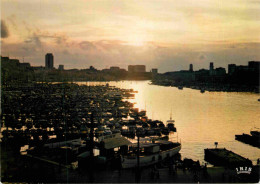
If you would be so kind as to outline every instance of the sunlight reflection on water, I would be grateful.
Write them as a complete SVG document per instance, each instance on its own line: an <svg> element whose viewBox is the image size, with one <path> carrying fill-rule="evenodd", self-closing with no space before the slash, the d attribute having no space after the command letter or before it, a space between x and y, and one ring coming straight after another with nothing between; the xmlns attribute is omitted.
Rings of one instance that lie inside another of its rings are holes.
<svg viewBox="0 0 260 184"><path fill-rule="evenodd" d="M258 102L259 96L260 95L252 93L218 92L206 92L202 94L199 90L195 90L186 88L180 90L174 87L168 87L149 85L149 81L122 81L118 82L109 82L110 85L122 88L133 89L139 92L135 94L135 99L130 99L131 102L136 102L135 107L139 108L139 110L145 109L147 112L148 118L161 120L165 123L170 117L170 113L172 112L179 138L182 142L182 148L181 153L183 158L187 157L197 160L204 161L204 148L214 148L214 142L219 142L219 147L224 147L233 151L245 157L250 159L255 163L260 156L260 149L242 143L235 140L235 134L250 133L250 129L251 129L259 124L260 114L260 102ZM108 82L88 82L89 85L103 85Z"/></svg>

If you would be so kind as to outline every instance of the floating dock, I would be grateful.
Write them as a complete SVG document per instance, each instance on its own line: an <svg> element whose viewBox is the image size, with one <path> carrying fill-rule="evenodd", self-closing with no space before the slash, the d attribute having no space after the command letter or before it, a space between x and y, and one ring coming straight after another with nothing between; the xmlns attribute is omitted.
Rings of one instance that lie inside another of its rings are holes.
<svg viewBox="0 0 260 184"><path fill-rule="evenodd" d="M260 148L260 139L258 137L252 136L248 134L243 134L241 135L235 135L235 139L241 142L252 145L252 146Z"/></svg>
<svg viewBox="0 0 260 184"><path fill-rule="evenodd" d="M215 166L223 166L231 168L236 167L248 166L252 166L252 161L237 154L224 148L223 149L219 148L214 148L216 149L206 149L204 150L205 154L205 161L206 161L214 165Z"/></svg>

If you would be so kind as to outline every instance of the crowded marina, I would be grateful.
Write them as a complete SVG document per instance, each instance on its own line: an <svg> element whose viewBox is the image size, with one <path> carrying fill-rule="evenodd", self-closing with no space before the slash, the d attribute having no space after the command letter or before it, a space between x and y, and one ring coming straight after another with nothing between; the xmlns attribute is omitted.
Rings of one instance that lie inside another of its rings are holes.
<svg viewBox="0 0 260 184"><path fill-rule="evenodd" d="M169 117L167 121L149 119L146 113L146 109L135 108L134 103L129 102L129 99L133 99L138 92L133 89L122 89L108 84L100 85L80 85L73 83L36 83L28 86L5 87L4 94L5 107L2 109L3 115L3 122L1 142L2 149L5 153L19 155L22 167L27 165L28 169L23 172L32 171L29 163L33 162L42 163L67 170L71 172L87 173L89 182L98 170L127 170L135 169L138 174L134 175L137 180L141 181L141 176L139 175L143 170L152 169L152 172L157 173L159 169L168 168L172 171L172 167L181 169L183 173L186 169L197 168L192 181L199 180L195 176L199 175L197 171L202 171L216 164L209 161L208 164L202 164L198 161L186 158L182 158L180 152L182 148L181 137L178 137L178 131L172 116L172 112L169 112ZM7 169L5 175L15 174L11 171ZM53 171L59 175L64 171Z"/></svg>

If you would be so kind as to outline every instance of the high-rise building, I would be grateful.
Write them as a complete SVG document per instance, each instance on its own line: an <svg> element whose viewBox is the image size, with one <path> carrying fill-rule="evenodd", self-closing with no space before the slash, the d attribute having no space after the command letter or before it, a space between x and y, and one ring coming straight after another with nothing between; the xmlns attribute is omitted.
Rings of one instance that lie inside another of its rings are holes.
<svg viewBox="0 0 260 184"><path fill-rule="evenodd" d="M210 69L209 67L210 71L212 71L214 70L214 63L212 62L210 62Z"/></svg>
<svg viewBox="0 0 260 184"><path fill-rule="evenodd" d="M193 64L190 64L190 66L189 71L192 72L193 72Z"/></svg>
<svg viewBox="0 0 260 184"><path fill-rule="evenodd" d="M47 53L45 56L45 68L48 69L53 69L54 63L54 57L52 53Z"/></svg>

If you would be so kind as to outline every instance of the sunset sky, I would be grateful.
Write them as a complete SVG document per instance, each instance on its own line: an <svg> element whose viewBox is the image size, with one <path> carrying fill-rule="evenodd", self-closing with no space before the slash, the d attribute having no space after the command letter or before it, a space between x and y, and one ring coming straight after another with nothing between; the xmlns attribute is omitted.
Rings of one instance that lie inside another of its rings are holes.
<svg viewBox="0 0 260 184"><path fill-rule="evenodd" d="M52 52L54 56L54 65L65 64L65 69L72 68L87 68L92 65L99 69L108 68L112 66L119 66L126 69L129 64L145 64L148 71L152 68L158 68L159 72L174 71L188 68L188 64L192 63L195 70L202 68L208 68L210 62L214 62L215 67L226 67L231 63L246 65L249 60L260 60L260 0L149 0L145 1L135 0L37 0L1 0L1 56L8 56L29 62L34 66L44 65L44 57L47 52Z"/></svg>

